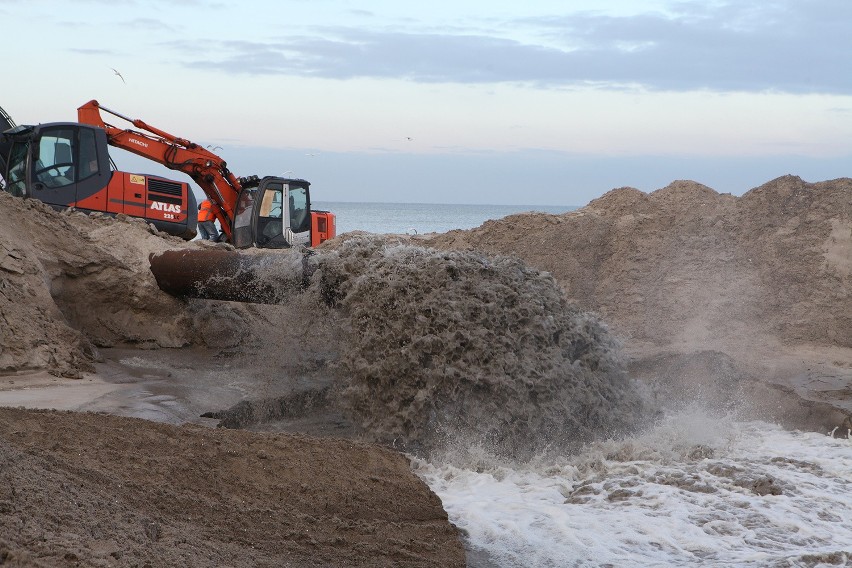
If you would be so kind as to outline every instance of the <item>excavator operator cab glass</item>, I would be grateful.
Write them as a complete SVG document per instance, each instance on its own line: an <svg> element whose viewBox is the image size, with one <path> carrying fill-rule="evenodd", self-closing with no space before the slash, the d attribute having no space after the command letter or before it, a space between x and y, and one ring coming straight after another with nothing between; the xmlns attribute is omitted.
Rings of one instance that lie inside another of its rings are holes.
<svg viewBox="0 0 852 568"><path fill-rule="evenodd" d="M48 188L59 188L73 184L75 180L75 165L73 157L76 135L75 131L62 129L45 132L38 141L35 165L33 172L34 180Z"/></svg>
<svg viewBox="0 0 852 568"><path fill-rule="evenodd" d="M99 191L105 183L99 175L107 172L101 172L101 165L107 157L106 150L100 151L97 138L99 129L89 126L65 123L35 126L20 126L6 132L8 155L3 162L6 166L6 171L0 171L7 184L5 190L13 195L34 197L54 206L65 206L74 205L75 201Z"/></svg>
<svg viewBox="0 0 852 568"><path fill-rule="evenodd" d="M29 140L17 140L11 146L8 162L8 170L1 173L7 183L5 190L15 196L22 197L26 195L26 171L27 157L29 150Z"/></svg>
<svg viewBox="0 0 852 568"><path fill-rule="evenodd" d="M233 245L238 248L244 248L254 245L254 240L252 233L252 222L255 198L257 190L253 188L243 189L238 199L233 226L231 240Z"/></svg>
<svg viewBox="0 0 852 568"><path fill-rule="evenodd" d="M260 247L266 247L273 246L276 240L283 240L284 230L284 219L282 203L283 197L283 189L280 184L269 184L262 193L257 224L257 235L256 244Z"/></svg>
<svg viewBox="0 0 852 568"><path fill-rule="evenodd" d="M289 199L290 227L294 234L299 234L310 230L310 216L307 187L291 184L289 190Z"/></svg>

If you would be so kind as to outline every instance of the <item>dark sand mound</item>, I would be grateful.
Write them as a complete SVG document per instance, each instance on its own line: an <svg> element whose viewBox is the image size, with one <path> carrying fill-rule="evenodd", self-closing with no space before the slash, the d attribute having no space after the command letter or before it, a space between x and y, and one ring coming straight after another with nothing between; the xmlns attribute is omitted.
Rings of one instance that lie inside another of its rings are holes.
<svg viewBox="0 0 852 568"><path fill-rule="evenodd" d="M0 564L7 566L408 566L464 566L464 553L455 528L450 524L438 498L409 471L408 461L400 454L357 442L162 424L102 415L0 409Z"/></svg>

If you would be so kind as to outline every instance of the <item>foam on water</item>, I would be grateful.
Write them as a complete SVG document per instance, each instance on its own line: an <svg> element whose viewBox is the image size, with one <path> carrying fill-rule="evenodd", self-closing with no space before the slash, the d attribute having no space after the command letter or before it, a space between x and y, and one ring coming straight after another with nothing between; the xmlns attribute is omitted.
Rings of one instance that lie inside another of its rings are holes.
<svg viewBox="0 0 852 568"><path fill-rule="evenodd" d="M847 489L852 476L852 442L818 433L789 432L765 422L741 422L693 411L668 418L649 431L630 439L594 444L575 457L547 457L523 466L509 467L482 460L468 468L416 461L416 471L441 498L451 520L467 533L472 565L511 567L590 566L702 566L706 565L751 566L831 566L852 564L852 495Z"/></svg>

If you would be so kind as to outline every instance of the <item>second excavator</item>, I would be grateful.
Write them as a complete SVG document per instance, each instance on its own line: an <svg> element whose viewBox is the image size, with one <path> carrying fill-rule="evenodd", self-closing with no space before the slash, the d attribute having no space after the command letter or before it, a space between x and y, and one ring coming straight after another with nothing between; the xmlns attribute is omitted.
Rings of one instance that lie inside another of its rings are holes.
<svg viewBox="0 0 852 568"><path fill-rule="evenodd" d="M5 190L16 195L36 198L56 208L70 208L144 218L163 231L190 239L196 234L196 200L188 184L155 176L117 171L108 153L107 145L123 149L188 175L213 203L214 213L228 242L237 248L286 248L300 245L314 247L336 235L335 216L332 212L312 210L309 184L306 180L267 176L236 177L228 168L224 159L202 146L106 108L93 99L78 108L78 122L50 123L33 126L16 126L4 112L0 118L0 173L5 181ZM101 111L130 123L135 129L117 127L103 120Z"/></svg>

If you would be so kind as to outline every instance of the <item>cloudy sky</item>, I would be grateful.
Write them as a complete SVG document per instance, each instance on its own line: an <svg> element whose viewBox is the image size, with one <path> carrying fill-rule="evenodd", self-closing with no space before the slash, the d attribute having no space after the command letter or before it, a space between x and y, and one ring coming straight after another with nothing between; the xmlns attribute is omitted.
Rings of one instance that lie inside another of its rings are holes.
<svg viewBox="0 0 852 568"><path fill-rule="evenodd" d="M630 186L650 192L678 179L691 179L737 195L776 177L791 173L812 181L852 176L852 35L852 3L848 0L674 1L540 0L525 2L462 0L415 3L377 0L186 1L100 0L80 1L0 0L5 85L0 104L18 124L76 120L76 107L89 100L204 145L215 145L237 175L294 175L314 183L314 200L581 205L615 187ZM120 167L159 174L149 163L118 154Z"/></svg>

